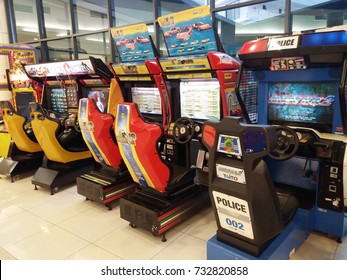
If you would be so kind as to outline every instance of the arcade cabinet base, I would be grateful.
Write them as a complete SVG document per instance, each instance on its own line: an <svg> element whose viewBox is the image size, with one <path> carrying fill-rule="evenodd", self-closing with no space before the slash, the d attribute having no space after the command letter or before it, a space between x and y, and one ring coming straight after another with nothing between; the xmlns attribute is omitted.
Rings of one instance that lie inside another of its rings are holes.
<svg viewBox="0 0 347 280"><path fill-rule="evenodd" d="M152 194L144 193L139 190L130 195L120 199L120 213L122 218L129 221L131 227L139 227L151 232L155 236L162 235L162 242L166 241L165 233L174 226L187 219L211 204L207 187L201 187L194 185L197 187L194 192L191 192L173 199L155 196Z"/></svg>
<svg viewBox="0 0 347 280"><path fill-rule="evenodd" d="M14 156L11 158L3 158L0 164L0 174L5 176L9 176L11 181L14 182L14 178L18 178L22 177L32 176L42 163L43 157L43 153L25 153L18 155Z"/></svg>
<svg viewBox="0 0 347 280"><path fill-rule="evenodd" d="M207 241L207 259L210 260L288 260L296 251L307 238L309 234L310 212L299 208L298 211L282 233L279 234L263 252L260 256L256 257L244 252L218 240L216 235Z"/></svg>
<svg viewBox="0 0 347 280"><path fill-rule="evenodd" d="M51 195L54 195L55 190L56 190L60 187L71 185L75 183L77 177L84 173L91 171L93 168L94 164L93 160L90 158L76 162L70 163L60 163L52 162L46 167L39 167L33 177L31 182L35 186L35 190L37 190L37 186L51 190Z"/></svg>
<svg viewBox="0 0 347 280"><path fill-rule="evenodd" d="M77 192L85 197L89 200L101 203L105 205L110 210L112 209L111 202L116 200L134 191L137 184L133 182L133 181L129 175L121 177L114 177L105 175L95 171L88 172L90 173L83 174L76 178L77 186Z"/></svg>

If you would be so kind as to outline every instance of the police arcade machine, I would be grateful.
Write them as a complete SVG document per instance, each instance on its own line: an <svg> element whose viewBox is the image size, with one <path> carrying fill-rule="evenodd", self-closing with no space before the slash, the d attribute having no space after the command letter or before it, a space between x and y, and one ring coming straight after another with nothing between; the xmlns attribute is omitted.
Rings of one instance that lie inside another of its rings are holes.
<svg viewBox="0 0 347 280"><path fill-rule="evenodd" d="M215 117L219 119L222 115L221 108L220 86L217 79L212 79L211 69L207 58L197 58L196 71L190 64L194 64L192 55L185 58L181 52L180 57L165 58L146 61L150 72L153 73L152 65L156 65L156 71L163 74L157 76L168 88L168 98L171 109L171 115L166 123L164 118L159 125L152 123L144 123L138 117L139 113L133 104L126 104L119 109L117 117L117 137L122 144L122 150L129 164L133 166L133 179L139 183L139 189L133 194L121 200L121 216L130 222L131 226L139 226L148 230L154 235L162 235L165 241L165 233L174 226L201 210L209 204L209 200L206 185L197 181L195 164L198 151L198 138L200 125L190 117L195 116L197 121ZM223 68L227 63L229 68L233 61L229 56L220 53L217 60ZM208 8L204 7L196 11L205 15L212 30L212 24ZM167 15L167 22L178 23L176 32L183 23L178 22L175 14ZM231 81L236 77L235 71L230 71L224 76ZM194 12L186 11L180 19L189 19ZM205 44L211 40L212 45L216 46L214 35L205 39ZM146 107L138 106L141 114L146 114ZM209 45L202 47L195 38L193 44L203 49ZM199 87L188 79L198 78ZM194 91L185 100L183 96L189 90ZM141 135L145 133L143 129L150 131L153 136ZM174 32L169 36L177 37L177 35L170 26L165 26ZM130 139L135 138L139 140L135 141L126 141L127 134ZM184 65L185 61L190 71L186 72ZM211 34L211 30L206 29L206 35ZM183 42L188 45L188 36ZM238 64L235 60L234 65L236 69ZM128 125L124 120L129 119ZM204 62L206 66L200 66ZM195 101L197 107L193 107ZM174 70L170 72L171 66ZM163 20L159 18L159 23ZM195 110L196 115L192 115Z"/></svg>
<svg viewBox="0 0 347 280"><path fill-rule="evenodd" d="M9 143L4 139L1 140L1 146L9 144L7 154L0 164L0 174L10 176L11 182L16 177L32 174L41 165L43 157L43 153L41 148L36 139L31 127L29 109L29 102L39 102L41 95L41 88L38 83L28 78L23 68L22 63L27 64L36 64L38 57L36 48L25 46L1 46L1 54L7 56L9 64L6 70L7 82L7 88L12 94L12 100L2 100L0 103L3 110L3 120L6 126L7 132L11 139Z"/></svg>
<svg viewBox="0 0 347 280"><path fill-rule="evenodd" d="M87 93L81 84L96 83L97 78L100 84L108 84L108 80L102 78L107 68L107 66L99 59L91 57L87 59L80 60L29 65L24 66L28 76L44 85L43 95L41 103L31 103L31 122L34 133L45 154L42 165L33 176L32 182L35 186L35 190L39 186L50 189L52 195L58 187L66 186L75 182L77 176L92 169L95 163L88 148L83 139L81 134L77 116L78 112L79 99L83 97Z"/></svg>
<svg viewBox="0 0 347 280"><path fill-rule="evenodd" d="M277 144L273 150L267 148L267 153L260 154L268 168L267 185L274 185L278 193L286 193L295 196L298 201L298 209L293 217L298 223L285 227L282 216L282 229L272 234L260 221L253 218L244 220L250 225L258 223L256 230L261 230L271 238L259 249L258 254L254 254L246 248L235 245L232 239L248 244L253 244L259 241L253 236L244 236L244 231L240 230L230 214L229 222L222 223L218 203L215 203L216 217L219 218L217 236L208 241L208 258L245 259L259 258L264 259L289 258L312 231L316 231L340 241L346 233L346 142L346 118L347 26L339 26L334 28L321 29L281 36L269 36L245 43L239 53L242 64L238 81L237 93L247 124L253 127L253 123L263 127L271 126L277 131ZM254 144L242 148L249 157L261 146ZM232 191L224 189L224 197L233 197ZM248 202L251 208L260 201ZM221 155L218 142L216 155ZM279 200L278 196L274 196L274 201ZM255 185L253 191L261 186ZM258 143L265 143L263 139ZM239 184L239 188L245 187Z"/></svg>
<svg viewBox="0 0 347 280"><path fill-rule="evenodd" d="M110 86L101 88L97 85L89 85L84 98L80 99L79 112L78 116L81 129L82 135L94 158L98 164L93 170L77 177L77 187L78 193L93 201L101 203L107 206L110 211L112 208L112 202L134 191L136 185L133 181L120 153L115 133L114 124L118 104L125 101L123 95L119 82L114 78L114 72L108 70L109 74ZM135 59L135 48L137 53L140 49L134 45L149 46L145 49L141 50L142 55L149 56L153 56L153 52L148 33L138 31L142 29L147 30L146 24L120 28L118 29L112 29L111 32L117 48L123 48L131 52L125 59L124 49L119 55L122 61L129 61L128 63L114 64L109 65L113 71L121 71L120 75L126 75L129 82L140 78L133 75L138 72L127 71L130 67L135 68L140 65L145 68L142 57L142 63L134 64L129 62ZM134 30L142 35L133 35ZM133 45L126 47L128 40L130 45L134 41ZM129 39L123 38L128 32Z"/></svg>

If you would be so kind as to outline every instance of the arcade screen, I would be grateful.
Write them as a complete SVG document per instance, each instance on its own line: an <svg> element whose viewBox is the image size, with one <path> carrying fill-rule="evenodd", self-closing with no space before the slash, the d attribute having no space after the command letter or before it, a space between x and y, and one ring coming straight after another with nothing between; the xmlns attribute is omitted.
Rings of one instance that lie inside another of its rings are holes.
<svg viewBox="0 0 347 280"><path fill-rule="evenodd" d="M107 111L109 95L109 88L105 88L93 88L87 91L87 97L92 99L94 100L96 105L101 113L106 113Z"/></svg>
<svg viewBox="0 0 347 280"><path fill-rule="evenodd" d="M294 124L311 127L323 132L331 132L333 117L333 106L335 99L335 95L337 88L336 82L303 82L301 83L269 83L268 88L268 120L270 124Z"/></svg>
<svg viewBox="0 0 347 280"><path fill-rule="evenodd" d="M156 87L141 87L135 86L131 88L132 101L137 104L141 113L160 115L162 114L161 99L159 89Z"/></svg>
<svg viewBox="0 0 347 280"><path fill-rule="evenodd" d="M195 119L206 120L220 120L221 116L220 99L220 86L218 80L187 80L180 82L180 103L181 117L187 117Z"/></svg>
<svg viewBox="0 0 347 280"><path fill-rule="evenodd" d="M60 88L53 88L52 87L50 96L51 104L51 110L60 113L67 113L68 109L66 94L64 89Z"/></svg>
<svg viewBox="0 0 347 280"><path fill-rule="evenodd" d="M18 113L26 118L29 122L30 120L29 102L34 102L36 101L34 96L33 93L34 92L17 92L15 98L17 110Z"/></svg>

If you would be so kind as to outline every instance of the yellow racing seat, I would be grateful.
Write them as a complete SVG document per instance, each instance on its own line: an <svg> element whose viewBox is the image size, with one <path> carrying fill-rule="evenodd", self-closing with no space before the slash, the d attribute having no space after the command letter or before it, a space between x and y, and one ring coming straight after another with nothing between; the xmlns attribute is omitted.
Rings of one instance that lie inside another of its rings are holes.
<svg viewBox="0 0 347 280"><path fill-rule="evenodd" d="M89 158L92 156L85 144L83 140L80 132L75 129L75 127L66 127L63 130L62 120L57 118L50 117L42 108L38 108L38 110L32 111L30 115L31 119L32 128L39 144L42 148L47 159L55 162L66 163ZM35 107L41 107L37 103Z"/></svg>
<svg viewBox="0 0 347 280"><path fill-rule="evenodd" d="M10 135L12 139L20 151L31 153L43 151L35 136L32 130L25 117L17 113L14 109L9 101L2 101L3 111L4 112L3 119Z"/></svg>

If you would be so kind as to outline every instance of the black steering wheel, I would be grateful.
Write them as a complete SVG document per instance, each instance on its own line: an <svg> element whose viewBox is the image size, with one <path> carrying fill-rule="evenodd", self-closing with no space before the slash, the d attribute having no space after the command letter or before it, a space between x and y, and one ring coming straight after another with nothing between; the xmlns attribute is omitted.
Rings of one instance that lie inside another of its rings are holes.
<svg viewBox="0 0 347 280"><path fill-rule="evenodd" d="M269 157L276 160L286 160L294 156L298 149L299 145L299 140L297 135L295 131L292 129L288 127L284 126L278 126L277 128L276 126L277 138L277 145L275 149L269 154Z"/></svg>
<svg viewBox="0 0 347 280"><path fill-rule="evenodd" d="M192 119L185 117L181 117L175 121L173 128L173 136L176 142L180 144L185 144L189 142L193 139L194 133L194 126L195 128L194 122Z"/></svg>
<svg viewBox="0 0 347 280"><path fill-rule="evenodd" d="M77 115L76 115L74 119L73 126L74 124L74 128L77 132L81 132L81 127L80 129L79 121Z"/></svg>

